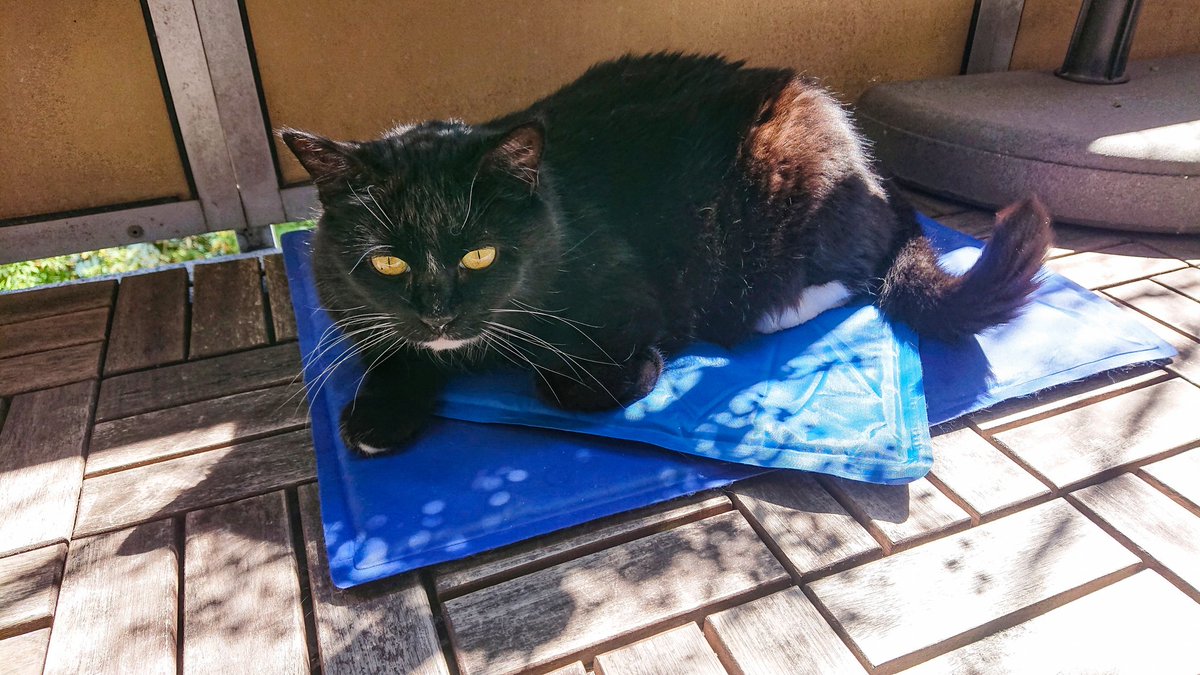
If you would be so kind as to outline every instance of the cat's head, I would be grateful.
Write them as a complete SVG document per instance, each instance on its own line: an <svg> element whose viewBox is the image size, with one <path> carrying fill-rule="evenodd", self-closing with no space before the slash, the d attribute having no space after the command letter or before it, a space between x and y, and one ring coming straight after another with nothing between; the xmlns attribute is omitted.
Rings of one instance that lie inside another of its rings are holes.
<svg viewBox="0 0 1200 675"><path fill-rule="evenodd" d="M323 206L314 253L323 269L335 271L336 279L322 278L319 283L340 285L336 296L364 307L329 307L334 311L381 315L409 344L442 352L478 343L490 320L496 322L512 301L532 298L558 258L560 236L545 191L542 164L544 129L536 121L500 131L485 130L454 122L432 122L397 130L370 142L340 142L287 128L279 134L313 178Z"/></svg>

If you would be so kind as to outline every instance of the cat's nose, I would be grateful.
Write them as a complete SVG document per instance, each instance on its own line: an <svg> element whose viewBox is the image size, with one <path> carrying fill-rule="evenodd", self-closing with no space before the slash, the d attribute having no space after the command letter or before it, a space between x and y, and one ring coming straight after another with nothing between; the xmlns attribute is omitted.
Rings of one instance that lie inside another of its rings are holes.
<svg viewBox="0 0 1200 675"><path fill-rule="evenodd" d="M422 316L421 321L433 330L440 332L456 318L454 315L437 315L435 316Z"/></svg>

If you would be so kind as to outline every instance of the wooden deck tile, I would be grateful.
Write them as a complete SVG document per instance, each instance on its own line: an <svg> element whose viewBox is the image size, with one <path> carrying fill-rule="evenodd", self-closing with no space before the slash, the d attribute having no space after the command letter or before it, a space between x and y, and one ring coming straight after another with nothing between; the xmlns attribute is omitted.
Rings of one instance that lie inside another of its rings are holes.
<svg viewBox="0 0 1200 675"><path fill-rule="evenodd" d="M1142 244L1130 243L1095 251L1090 251L1051 260L1047 263L1047 267L1089 289L1101 288L1182 268L1186 265L1181 261L1163 254Z"/></svg>
<svg viewBox="0 0 1200 675"><path fill-rule="evenodd" d="M116 282L110 280L98 282L80 283L0 295L0 324L6 324L34 320L61 314L67 314L97 308L111 306Z"/></svg>
<svg viewBox="0 0 1200 675"><path fill-rule="evenodd" d="M1200 339L1200 303L1167 287L1150 280L1143 280L1108 289L1106 293L1185 334L1194 339Z"/></svg>
<svg viewBox="0 0 1200 675"><path fill-rule="evenodd" d="M934 195L901 187L898 192L918 211L931 218L938 218L945 215L968 210L972 207L957 202L946 200Z"/></svg>
<svg viewBox="0 0 1200 675"><path fill-rule="evenodd" d="M16 323L0 324L0 358L14 356L92 342L99 342L105 339L109 309L105 307Z"/></svg>
<svg viewBox="0 0 1200 675"><path fill-rule="evenodd" d="M299 582L283 492L278 492L186 514L185 530L183 636L183 673L227 673L233 664L260 664L263 672L308 673L309 666Z"/></svg>
<svg viewBox="0 0 1200 675"><path fill-rule="evenodd" d="M554 670L545 675L589 675L588 672L581 662L576 662Z"/></svg>
<svg viewBox="0 0 1200 675"><path fill-rule="evenodd" d="M100 360L103 348L102 341L0 359L0 398L97 378L100 370Z"/></svg>
<svg viewBox="0 0 1200 675"><path fill-rule="evenodd" d="M597 656L595 662L595 675L726 675L725 670L697 626L692 622L680 627Z"/></svg>
<svg viewBox="0 0 1200 675"><path fill-rule="evenodd" d="M305 400L298 377L301 366L298 346L291 343L107 378L102 382L96 415L98 422L266 387L294 382L298 402Z"/></svg>
<svg viewBox="0 0 1200 675"><path fill-rule="evenodd" d="M12 400L11 407L0 435L0 553L27 549L69 539L73 526L83 473L84 444L94 389L92 381L20 395Z"/></svg>
<svg viewBox="0 0 1200 675"><path fill-rule="evenodd" d="M505 578L519 575L603 548L619 544L692 521L730 510L732 506L728 498L720 494L703 493L696 497L674 500L568 530L439 566L434 571L436 588L439 596L458 595Z"/></svg>
<svg viewBox="0 0 1200 675"><path fill-rule="evenodd" d="M0 639L48 626L53 615L58 593L59 582L67 548L63 543L6 557L0 559Z"/></svg>
<svg viewBox="0 0 1200 675"><path fill-rule="evenodd" d="M1178 353L1169 364L1162 366L1168 371L1183 377L1196 384L1200 385L1200 342L1190 337L1162 322L1123 304L1120 306L1132 317L1141 323L1160 338L1176 349ZM1122 285L1107 290L1123 289Z"/></svg>
<svg viewBox="0 0 1200 675"><path fill-rule="evenodd" d="M194 290L192 332L189 354L191 359L246 349L268 343L259 266L257 258L243 258L230 261L195 265L193 273Z"/></svg>
<svg viewBox="0 0 1200 675"><path fill-rule="evenodd" d="M752 675L813 675L861 673L866 671L800 589L793 588L724 611L706 618L704 630L730 672Z"/></svg>
<svg viewBox="0 0 1200 675"><path fill-rule="evenodd" d="M287 385L273 387L151 412L97 424L93 433L86 469L89 476L194 453L198 451L232 444L264 435L304 427L308 416L307 403L293 398L294 389Z"/></svg>
<svg viewBox="0 0 1200 675"><path fill-rule="evenodd" d="M1192 265L1200 265L1200 238L1193 235L1145 234L1139 235L1138 240L1151 247L1185 261Z"/></svg>
<svg viewBox="0 0 1200 675"><path fill-rule="evenodd" d="M969 514L943 494L926 477L904 485L878 485L832 477L822 477L823 484L839 497L852 513L871 530L889 552L898 546L908 545L937 532L970 525Z"/></svg>
<svg viewBox="0 0 1200 675"><path fill-rule="evenodd" d="M798 472L782 471L734 484L729 490L748 517L768 542L776 547L790 573L797 577L820 573L840 564L865 558L882 552L880 545L811 475Z"/></svg>
<svg viewBox="0 0 1200 675"><path fill-rule="evenodd" d="M992 635L904 672L913 675L984 673L991 675L1025 675L1029 673L1104 673L1114 675L1182 675L1200 672L1200 655L1195 648L1196 629L1200 624L1200 604L1194 603L1152 571L1143 571L1026 622Z"/></svg>
<svg viewBox="0 0 1200 675"><path fill-rule="evenodd" d="M1135 547L1172 572L1191 588L1194 597L1200 599L1200 518L1144 481L1130 474L1124 474L1103 483L1077 491L1071 494L1081 505L1130 541Z"/></svg>
<svg viewBox="0 0 1200 675"><path fill-rule="evenodd" d="M1048 494L1049 488L1020 467L969 427L933 436L934 464L930 475L952 491L977 513L986 516Z"/></svg>
<svg viewBox="0 0 1200 675"><path fill-rule="evenodd" d="M400 672L412 675L448 675L450 671L439 645L428 597L416 574L408 574L345 590L334 587L329 575L316 485L309 484L298 488L300 509L321 664L324 672L350 675Z"/></svg>
<svg viewBox="0 0 1200 675"><path fill-rule="evenodd" d="M1181 270L1153 277L1153 281L1168 287L1200 303L1200 269L1190 267Z"/></svg>
<svg viewBox="0 0 1200 675"><path fill-rule="evenodd" d="M987 211L972 209L948 215L937 217L937 221L951 228L969 235L978 239L987 240L995 226L995 214Z"/></svg>
<svg viewBox="0 0 1200 675"><path fill-rule="evenodd" d="M1200 447L1180 454L1142 467L1139 471L1192 505L1200 513Z"/></svg>
<svg viewBox="0 0 1200 675"><path fill-rule="evenodd" d="M109 338L109 345L104 369L105 375L184 360L187 328L188 281L186 269L176 268L142 275L127 277L121 280Z"/></svg>
<svg viewBox="0 0 1200 675"><path fill-rule="evenodd" d="M788 575L738 512L729 512L556 565L446 602L447 621L463 675L514 673L552 664L638 633L670 619L786 582Z"/></svg>
<svg viewBox="0 0 1200 675"><path fill-rule="evenodd" d="M271 319L275 341L279 342L297 339L297 333L296 324L282 255L274 254L262 258L264 279L270 303Z"/></svg>
<svg viewBox="0 0 1200 675"><path fill-rule="evenodd" d="M1124 370L1118 370L1100 373L1086 379L1043 390L1026 397L1009 400L969 415L970 419L982 430L988 431L1021 423L1025 423L1086 405L1122 392L1162 381L1170 377L1170 373L1155 367L1143 366Z"/></svg>
<svg viewBox="0 0 1200 675"><path fill-rule="evenodd" d="M178 561L173 523L169 520L146 524L130 529L71 542L47 657L45 675L85 673L124 675L128 673L175 674L178 579Z"/></svg>
<svg viewBox="0 0 1200 675"><path fill-rule="evenodd" d="M1200 440L1200 424L1196 424L1196 411L1200 409L1200 388L1180 379L1172 379L1165 382L1114 397L1097 403L996 434L995 438L1003 443L1025 462L1061 488L1131 463Z"/></svg>
<svg viewBox="0 0 1200 675"><path fill-rule="evenodd" d="M1125 241L1124 237L1109 230L1057 223L1054 226L1053 244L1047 255L1050 259L1078 252L1097 250L1114 246Z"/></svg>
<svg viewBox="0 0 1200 675"><path fill-rule="evenodd" d="M227 447L88 478L84 481L74 536L83 536L170 516L187 511L251 496L315 479L314 459L308 430L299 430Z"/></svg>
<svg viewBox="0 0 1200 675"><path fill-rule="evenodd" d="M5 672L9 675L42 675L51 631L49 627L0 640L0 663L4 664Z"/></svg>
<svg viewBox="0 0 1200 675"><path fill-rule="evenodd" d="M812 582L809 587L874 668L884 666L890 672L979 638L978 633L997 620L1114 574L1127 573L1139 563L1137 558L1064 501L1056 500L943 539Z"/></svg>

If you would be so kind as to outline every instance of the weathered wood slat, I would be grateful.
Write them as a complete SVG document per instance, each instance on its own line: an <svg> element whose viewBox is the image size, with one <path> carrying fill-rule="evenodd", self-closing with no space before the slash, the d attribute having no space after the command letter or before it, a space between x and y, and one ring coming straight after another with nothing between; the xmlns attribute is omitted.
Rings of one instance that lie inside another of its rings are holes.
<svg viewBox="0 0 1200 675"><path fill-rule="evenodd" d="M1103 673L1113 675L1189 675L1200 671L1200 657L1195 648L1195 640L1200 621L1200 604L1193 602L1152 571L1142 571L1137 574L1035 618L944 655L904 673L914 675L986 673L990 675L1025 675L1031 673Z"/></svg>
<svg viewBox="0 0 1200 675"><path fill-rule="evenodd" d="M1143 280L1108 289L1106 293L1150 316L1186 334L1193 339L1200 339L1200 303L1163 285L1150 280Z"/></svg>
<svg viewBox="0 0 1200 675"><path fill-rule="evenodd" d="M264 278L270 303L271 319L275 341L280 342L297 339L295 316L291 301L291 297L282 256L278 254L262 257Z"/></svg>
<svg viewBox="0 0 1200 675"><path fill-rule="evenodd" d="M96 416L98 422L266 387L294 382L297 401L305 400L298 377L301 366L298 346L292 343L106 378L101 387Z"/></svg>
<svg viewBox="0 0 1200 675"><path fill-rule="evenodd" d="M824 675L828 673L864 673L864 669L850 651L800 589L792 588L707 617L704 629L729 671L751 675Z"/></svg>
<svg viewBox="0 0 1200 675"><path fill-rule="evenodd" d="M971 207L960 203L948 201L934 195L900 187L899 192L916 209L927 216L936 219L946 215L968 211Z"/></svg>
<svg viewBox="0 0 1200 675"><path fill-rule="evenodd" d="M1125 241L1121 235L1115 234L1110 230L1054 223L1054 242L1047 255L1048 258L1054 258L1078 252L1098 250L1115 246Z"/></svg>
<svg viewBox="0 0 1200 675"><path fill-rule="evenodd" d="M1165 234L1144 234L1137 237L1139 241L1151 247L1183 260L1194 266L1200 266L1200 238L1192 236Z"/></svg>
<svg viewBox="0 0 1200 675"><path fill-rule="evenodd" d="M1194 597L1200 600L1200 518L1142 480L1130 474L1124 474L1105 482L1072 493L1073 497L1086 509L1129 540L1139 550L1173 573L1190 587Z"/></svg>
<svg viewBox="0 0 1200 675"><path fill-rule="evenodd" d="M1059 487L1064 487L1135 461L1141 460L1200 439L1200 430L1195 411L1200 410L1200 389L1183 380L1174 379L996 434L995 438L1003 443L1025 462Z"/></svg>
<svg viewBox="0 0 1200 675"><path fill-rule="evenodd" d="M986 625L1007 616L1015 624L1029 607L1086 586L1099 579L1132 571L1139 559L1063 501L1056 500L943 539L812 582L810 588L874 668L886 665L890 672L972 641Z"/></svg>
<svg viewBox="0 0 1200 675"><path fill-rule="evenodd" d="M94 388L93 382L84 382L15 396L0 436L0 553L31 548L58 541L67 541L71 535L83 472L84 445Z"/></svg>
<svg viewBox="0 0 1200 675"><path fill-rule="evenodd" d="M799 577L821 572L840 564L863 559L882 552L880 545L810 474L785 471L737 483L728 489L751 521L779 551L785 564L794 576Z"/></svg>
<svg viewBox="0 0 1200 675"><path fill-rule="evenodd" d="M961 428L932 437L935 461L930 474L951 490L978 514L985 516L1048 494L1050 489L1007 457L970 428Z"/></svg>
<svg viewBox="0 0 1200 675"><path fill-rule="evenodd" d="M59 582L66 553L66 544L57 544L0 559L0 639L48 626L53 615L58 593Z"/></svg>
<svg viewBox="0 0 1200 675"><path fill-rule="evenodd" d="M104 368L105 375L179 361L185 358L187 304L188 300L188 279L186 269L176 268L147 274L122 278L118 292Z"/></svg>
<svg viewBox="0 0 1200 675"><path fill-rule="evenodd" d="M89 309L111 306L116 281L107 281L73 284L8 294L0 295L0 324L5 324L34 320L61 314L67 314Z"/></svg>
<svg viewBox="0 0 1200 675"><path fill-rule="evenodd" d="M730 510L731 504L725 496L706 493L698 496L668 502L573 529L439 566L435 571L435 582L439 596L457 595L509 576L515 576L602 548L668 529L689 521L696 520Z"/></svg>
<svg viewBox="0 0 1200 675"><path fill-rule="evenodd" d="M588 675L588 672L581 662L576 662L554 670L545 675Z"/></svg>
<svg viewBox="0 0 1200 675"><path fill-rule="evenodd" d="M1154 277L1154 281L1170 288L1200 303L1200 269L1189 267L1184 269Z"/></svg>
<svg viewBox="0 0 1200 675"><path fill-rule="evenodd" d="M1189 503L1196 511L1200 513L1200 447L1142 467L1140 471Z"/></svg>
<svg viewBox="0 0 1200 675"><path fill-rule="evenodd" d="M440 648L429 600L416 574L408 574L348 590L336 589L330 580L316 485L303 485L298 490L308 570L321 664L324 672L350 675L400 672L415 675L447 675L450 671Z"/></svg>
<svg viewBox="0 0 1200 675"><path fill-rule="evenodd" d="M100 370L100 360L103 348L102 341L0 359L0 395L5 397L97 378Z"/></svg>
<svg viewBox="0 0 1200 675"><path fill-rule="evenodd" d="M88 478L83 483L75 532L76 537L119 528L225 502L232 501L311 480L315 477L311 441L307 430L299 430L227 447Z"/></svg>
<svg viewBox="0 0 1200 675"><path fill-rule="evenodd" d="M926 478L903 485L878 485L831 477L822 477L823 484L842 499L852 513L880 538L887 552L912 543L938 532L970 525L970 515L942 493Z"/></svg>
<svg viewBox="0 0 1200 675"><path fill-rule="evenodd" d="M1026 423L1089 404L1131 390L1159 382L1171 377L1170 373L1156 367L1145 366L1099 374L1089 378L1040 391L1026 397L1008 400L987 409L970 414L970 419L982 430L989 431L1022 423Z"/></svg>
<svg viewBox="0 0 1200 675"><path fill-rule="evenodd" d="M0 324L0 358L8 357L104 340L108 321L108 308L104 307L17 323Z"/></svg>
<svg viewBox="0 0 1200 675"><path fill-rule="evenodd" d="M1139 321L1152 332L1176 349L1178 353L1171 362L1162 366L1168 371L1176 374L1200 386L1200 342L1171 327L1167 324L1131 308L1126 308L1129 316ZM1122 289L1124 286L1109 288L1106 292Z"/></svg>
<svg viewBox="0 0 1200 675"><path fill-rule="evenodd" d="M597 656L595 662L595 675L725 675L726 672L695 623L689 623L680 627Z"/></svg>
<svg viewBox="0 0 1200 675"><path fill-rule="evenodd" d="M173 523L165 520L95 537L73 541L70 547L46 663L45 675L84 673L111 673L121 675L129 673L173 675L176 671L176 637L178 581L178 562Z"/></svg>
<svg viewBox="0 0 1200 675"><path fill-rule="evenodd" d="M1182 268L1186 264L1179 260L1165 255L1140 243L1128 243L1100 250L1080 253L1048 261L1047 267L1089 289L1101 288Z"/></svg>
<svg viewBox="0 0 1200 675"><path fill-rule="evenodd" d="M192 329L189 358L194 359L268 344L259 265L256 258L244 258L231 261L196 265L193 274L194 293L193 302Z"/></svg>
<svg viewBox="0 0 1200 675"><path fill-rule="evenodd" d="M299 428L306 424L308 413L306 401L296 399L294 389L287 385L273 387L151 412L97 424L93 433L86 469L89 476L194 453L201 450L224 446L262 435Z"/></svg>
<svg viewBox="0 0 1200 675"><path fill-rule="evenodd" d="M684 614L785 582L788 575L738 512L729 512L578 558L445 602L447 622L463 674L501 675L549 665L636 633Z"/></svg>
<svg viewBox="0 0 1200 675"><path fill-rule="evenodd" d="M0 663L4 664L5 672L11 675L42 675L51 628L45 628L0 640Z"/></svg>
<svg viewBox="0 0 1200 675"><path fill-rule="evenodd" d="M225 673L235 664L257 664L254 671L266 673L309 673L309 666L299 582L283 492L278 492L186 514L185 530L183 636L183 673Z"/></svg>

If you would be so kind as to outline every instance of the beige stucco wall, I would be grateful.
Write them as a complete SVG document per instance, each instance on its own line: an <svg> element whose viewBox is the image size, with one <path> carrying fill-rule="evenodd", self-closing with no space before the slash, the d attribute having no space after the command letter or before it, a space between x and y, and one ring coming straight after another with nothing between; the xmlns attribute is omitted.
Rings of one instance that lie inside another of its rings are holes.
<svg viewBox="0 0 1200 675"><path fill-rule="evenodd" d="M158 198L188 198L188 188L156 69L140 5L137 0L0 0L0 220Z"/></svg>

